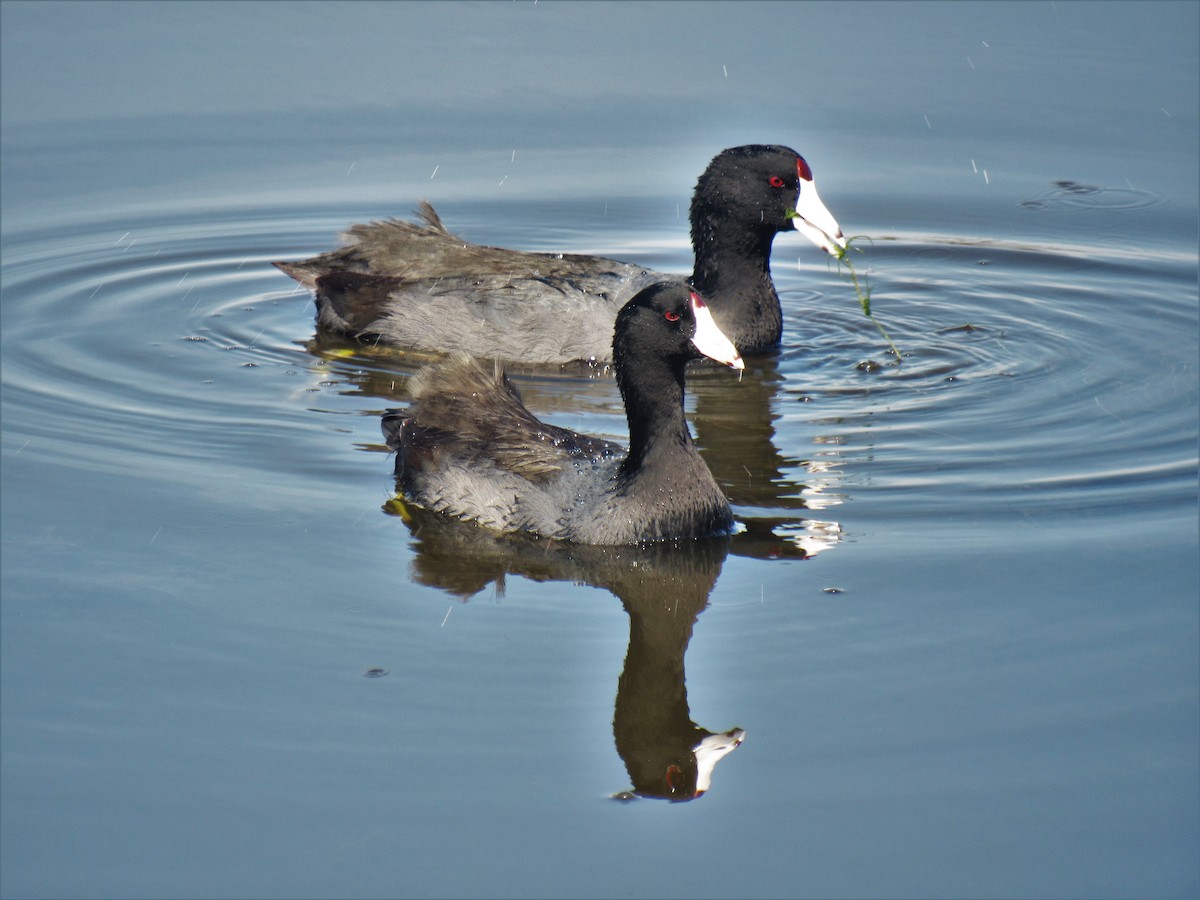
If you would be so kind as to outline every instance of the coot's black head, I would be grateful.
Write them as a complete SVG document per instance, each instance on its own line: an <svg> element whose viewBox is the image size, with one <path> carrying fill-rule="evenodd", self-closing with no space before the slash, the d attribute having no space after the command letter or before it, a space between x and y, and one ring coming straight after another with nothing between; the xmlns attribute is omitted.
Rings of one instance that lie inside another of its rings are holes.
<svg viewBox="0 0 1200 900"><path fill-rule="evenodd" d="M840 228L817 194L811 169L803 157L787 146L751 144L727 149L718 154L698 180L692 203L691 215L694 230L698 227L703 231L723 223L742 228L771 233L795 229L833 256L846 246Z"/></svg>
<svg viewBox="0 0 1200 900"><path fill-rule="evenodd" d="M625 305L618 314L614 330L614 360L631 365L653 358L681 364L687 360L706 356L736 369L744 369L744 364L736 348L714 322L703 298L686 284L679 282L663 282L646 287Z"/></svg>

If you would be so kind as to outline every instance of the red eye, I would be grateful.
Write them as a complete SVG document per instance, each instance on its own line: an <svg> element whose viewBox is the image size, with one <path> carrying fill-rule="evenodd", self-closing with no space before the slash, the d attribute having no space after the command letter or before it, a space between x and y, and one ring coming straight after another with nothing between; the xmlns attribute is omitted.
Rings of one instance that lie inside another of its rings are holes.
<svg viewBox="0 0 1200 900"><path fill-rule="evenodd" d="M664 316L668 321L673 322L677 321L681 318L681 314L678 312L673 310L669 310L664 312Z"/></svg>
<svg viewBox="0 0 1200 900"><path fill-rule="evenodd" d="M780 176L776 175L772 175L769 179L769 183L772 187L776 188L780 188L784 186L785 182Z"/></svg>

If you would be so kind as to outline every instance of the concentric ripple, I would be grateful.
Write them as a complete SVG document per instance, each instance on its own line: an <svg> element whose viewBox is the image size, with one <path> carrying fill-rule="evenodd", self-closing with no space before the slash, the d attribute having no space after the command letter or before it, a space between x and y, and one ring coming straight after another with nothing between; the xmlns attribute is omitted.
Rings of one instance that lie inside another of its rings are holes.
<svg viewBox="0 0 1200 900"><path fill-rule="evenodd" d="M1131 187L1123 188L1104 187L1068 180L1059 180L1054 182L1051 188L1034 198L1022 201L1019 205L1025 209L1051 212L1063 209L1109 211L1144 209L1163 205L1167 201L1162 195L1155 192Z"/></svg>
<svg viewBox="0 0 1200 900"><path fill-rule="evenodd" d="M1189 503L1195 477L1196 334L1195 257L1106 247L1005 243L930 235L902 235L869 243L855 264L870 277L873 311L904 355L898 366L874 324L863 315L845 274L804 252L799 269L786 264L795 244L777 245L774 270L785 308L785 342L780 354L752 359L744 378L719 368L697 368L689 382L689 409L699 445L746 526L733 547L756 556L810 556L837 545L846 531L840 516L854 498L854 526L897 519L982 527L999 517L1016 525L1031 517L1062 516L1118 532L1134 529L1137 510L1162 512ZM44 453L85 472L154 472L201 483L217 478L291 475L290 493L336 491L346 480L375 479L385 490L390 468L381 456L334 453L347 448L379 451L378 412L403 400L404 381L423 359L313 335L311 298L268 264L325 248L356 211L258 211L195 223L186 215L94 222L68 229L8 231L3 247L5 453ZM619 438L626 430L617 390L605 372L524 371L514 373L532 410L557 424ZM690 261L682 243L662 237L657 264L685 272Z"/></svg>
<svg viewBox="0 0 1200 900"><path fill-rule="evenodd" d="M783 394L803 403L789 417L821 427L828 441L842 447L844 468L870 480L872 494L889 497L886 514L910 517L923 511L937 520L1063 516L1081 525L1081 516L1117 530L1131 527L1122 510L1186 508L1194 495L1196 457L1197 333L1194 297L1196 262L1194 255L1103 247L974 242L933 235L881 240L869 248L873 310L905 356L897 367L880 336L850 300L792 312L784 355L790 381ZM854 297L844 279L825 294ZM869 348L851 376L849 363Z"/></svg>
<svg viewBox="0 0 1200 900"><path fill-rule="evenodd" d="M280 453L243 453L248 444L263 446L281 439L267 429L311 427L284 399L315 377L315 361L301 343L311 332L305 319L306 295L286 296L267 262L280 244L293 240L287 222L265 223L259 215L247 221L206 221L200 229L181 216L134 222L96 222L75 229L6 233L4 249L4 400L6 412L6 451L46 454L86 470L134 472L171 467L173 478L183 477L192 461L197 479L218 475L210 463L223 461L236 469L278 466Z"/></svg>

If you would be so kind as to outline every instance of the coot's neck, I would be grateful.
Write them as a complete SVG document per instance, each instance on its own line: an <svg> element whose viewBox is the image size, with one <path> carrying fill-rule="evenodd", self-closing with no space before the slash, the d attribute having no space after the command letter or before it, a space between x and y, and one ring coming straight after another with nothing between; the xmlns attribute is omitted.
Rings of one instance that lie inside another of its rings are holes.
<svg viewBox="0 0 1200 900"><path fill-rule="evenodd" d="M619 359L617 366L617 381L625 404L630 437L629 452L622 466L622 478L627 481L650 472L660 461L683 450L686 457L695 453L683 410L684 397L685 359L667 360L656 357L636 357Z"/></svg>
<svg viewBox="0 0 1200 900"><path fill-rule="evenodd" d="M753 224L719 215L711 205L701 201L693 204L691 215L692 240L695 260L692 284L705 297L716 323L741 351L771 348L778 344L782 335L782 312L770 273L769 263L773 240L778 231L776 225L768 222Z"/></svg>

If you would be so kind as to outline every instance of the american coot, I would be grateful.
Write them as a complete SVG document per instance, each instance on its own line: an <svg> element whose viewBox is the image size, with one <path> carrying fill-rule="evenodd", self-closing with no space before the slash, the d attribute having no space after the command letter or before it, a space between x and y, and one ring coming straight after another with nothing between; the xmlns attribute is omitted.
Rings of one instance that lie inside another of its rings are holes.
<svg viewBox="0 0 1200 900"><path fill-rule="evenodd" d="M447 231L430 205L421 203L423 225L393 219L350 228L345 247L302 261L273 263L315 292L319 327L405 349L439 353L461 351L481 358L499 358L534 364L610 360L613 319L625 302L647 285L675 277L623 262L582 255L531 253L468 244ZM818 197L809 164L793 150L778 145L749 145L721 151L698 180L689 213L695 259L691 285L706 299L718 326L741 351L768 349L780 343L782 313L768 265L774 235L794 228L833 255L846 245L838 225Z"/></svg>
<svg viewBox="0 0 1200 900"><path fill-rule="evenodd" d="M717 328L703 300L682 283L670 281L645 288L618 312L612 340L617 381L627 410L630 448L541 422L524 407L514 386L496 366L488 372L462 352L422 370L408 383L413 406L384 414L382 426L389 448L397 451L396 475L402 494L419 506L503 532L578 543L616 545L729 533L734 523L728 503L694 446L683 414L684 376L687 361L704 355L740 370L744 365L735 347Z"/></svg>

